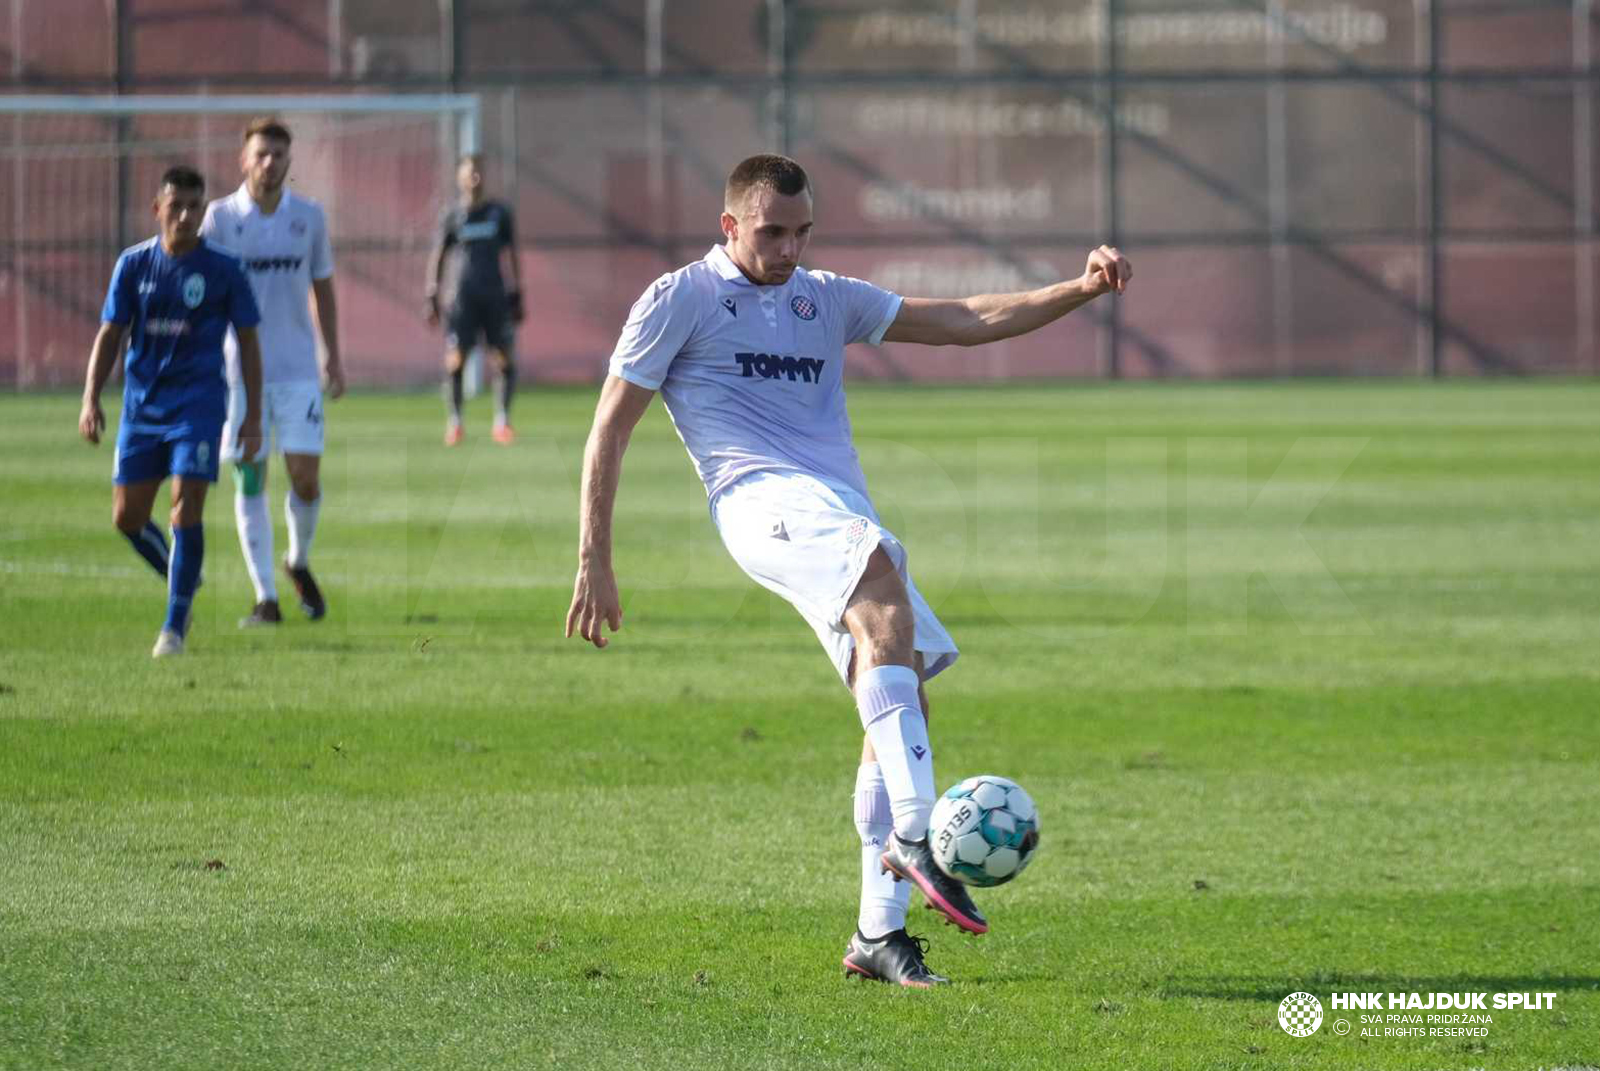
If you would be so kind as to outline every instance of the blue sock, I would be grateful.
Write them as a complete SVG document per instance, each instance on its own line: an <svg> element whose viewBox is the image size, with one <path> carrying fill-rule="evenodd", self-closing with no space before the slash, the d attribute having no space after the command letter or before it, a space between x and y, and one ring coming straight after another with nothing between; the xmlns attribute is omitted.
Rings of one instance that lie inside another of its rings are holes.
<svg viewBox="0 0 1600 1071"><path fill-rule="evenodd" d="M139 533L131 535L124 533L135 551L148 562L155 571L164 579L168 578L169 568L169 551L167 542L159 527L152 521L148 521Z"/></svg>
<svg viewBox="0 0 1600 1071"><path fill-rule="evenodd" d="M164 629L185 636L188 629L191 605L198 585L204 554L204 529L202 523L193 526L173 529L173 548L169 584L169 605Z"/></svg>

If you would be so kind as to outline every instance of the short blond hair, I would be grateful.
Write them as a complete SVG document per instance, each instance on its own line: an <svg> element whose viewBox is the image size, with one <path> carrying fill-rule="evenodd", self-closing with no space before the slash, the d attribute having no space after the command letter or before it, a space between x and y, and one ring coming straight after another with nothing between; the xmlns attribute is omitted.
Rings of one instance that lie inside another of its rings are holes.
<svg viewBox="0 0 1600 1071"><path fill-rule="evenodd" d="M272 116L262 116L251 120L244 129L242 142L247 143L254 137L258 135L271 139L280 140L287 144L292 144L292 136L290 130L279 118Z"/></svg>

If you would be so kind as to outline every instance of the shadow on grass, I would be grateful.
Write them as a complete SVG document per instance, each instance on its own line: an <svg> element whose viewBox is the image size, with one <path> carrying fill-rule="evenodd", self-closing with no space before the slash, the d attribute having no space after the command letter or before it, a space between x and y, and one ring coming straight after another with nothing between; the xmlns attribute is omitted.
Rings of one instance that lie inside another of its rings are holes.
<svg viewBox="0 0 1600 1071"><path fill-rule="evenodd" d="M1223 976L1167 979L1157 988L1156 997L1163 999L1197 998L1278 1003L1289 993L1303 990L1311 992L1363 992L1368 991L1416 993L1517 992L1600 990L1600 975L1475 975L1415 976L1315 971L1304 975L1275 978L1264 976Z"/></svg>

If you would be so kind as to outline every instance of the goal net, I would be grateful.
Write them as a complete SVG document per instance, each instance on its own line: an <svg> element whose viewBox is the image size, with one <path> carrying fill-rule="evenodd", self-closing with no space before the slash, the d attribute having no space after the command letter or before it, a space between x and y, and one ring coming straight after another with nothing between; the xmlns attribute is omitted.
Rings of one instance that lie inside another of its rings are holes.
<svg viewBox="0 0 1600 1071"><path fill-rule="evenodd" d="M228 195L240 185L240 132L252 116L281 117L293 135L289 189L325 205L334 247L343 357L351 379L398 384L436 375L442 342L420 319L422 285L439 211L453 196L454 162L460 153L478 150L479 108L475 95L320 97L0 97L0 211L9 215L0 228L0 388L30 389L76 385L81 379L113 264L119 251L156 233L150 207L161 172L176 162L195 165L207 179L207 199Z"/></svg>

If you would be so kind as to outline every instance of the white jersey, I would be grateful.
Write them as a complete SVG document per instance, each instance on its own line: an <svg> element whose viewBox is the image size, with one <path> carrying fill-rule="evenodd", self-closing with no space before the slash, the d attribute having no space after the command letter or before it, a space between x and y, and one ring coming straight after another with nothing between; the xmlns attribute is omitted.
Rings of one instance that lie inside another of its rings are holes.
<svg viewBox="0 0 1600 1071"><path fill-rule="evenodd" d="M274 213L263 214L243 184L233 195L210 202L200 232L207 240L241 258L262 316L258 331L263 363L263 383L320 381L316 341L309 307L310 283L331 277L334 267L324 211L318 202L295 195L286 188ZM230 330L225 347L229 380L239 379L237 338Z"/></svg>
<svg viewBox="0 0 1600 1071"><path fill-rule="evenodd" d="M855 342L879 343L900 310L901 297L858 279L799 268L782 286L764 287L751 283L720 245L701 260L658 278L634 305L609 363L612 375L660 393L711 499L742 476L756 471L798 471L841 483L866 495L865 481L852 441L843 385L844 345Z"/></svg>

